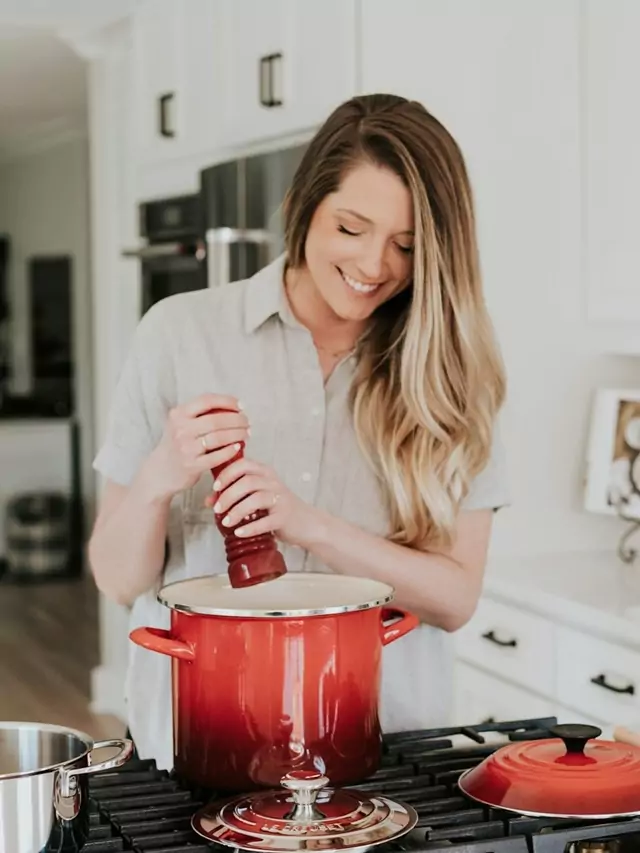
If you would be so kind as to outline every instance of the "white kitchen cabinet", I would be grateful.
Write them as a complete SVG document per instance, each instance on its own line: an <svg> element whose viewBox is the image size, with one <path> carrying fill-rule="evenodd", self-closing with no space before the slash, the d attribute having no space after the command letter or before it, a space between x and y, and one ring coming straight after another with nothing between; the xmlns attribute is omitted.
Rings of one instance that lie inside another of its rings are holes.
<svg viewBox="0 0 640 853"><path fill-rule="evenodd" d="M136 117L136 139L138 151L143 159L157 160L172 156L178 151L183 135L183 110L182 97L184 86L184 65L180 50L181 20L180 5L168 0L147 0L138 7L133 19L134 90Z"/></svg>
<svg viewBox="0 0 640 853"><path fill-rule="evenodd" d="M555 635L553 623L539 615L527 613L508 605L484 597L480 603L472 620L458 632L456 639L458 654L461 659L490 671L494 671L510 681L536 691L544 695L551 695L555 687L554 655Z"/></svg>
<svg viewBox="0 0 640 853"><path fill-rule="evenodd" d="M531 718L542 718L554 715L553 704L550 700L532 694L528 691L470 665L459 662L455 668L454 703L453 725L470 725L494 721L498 722Z"/></svg>
<svg viewBox="0 0 640 853"><path fill-rule="evenodd" d="M638 199L640 195L640 104L637 93L637 82L640 78L640 52L637 47L640 36L640 4L635 0L617 0L608 4L598 0L585 0L583 5L584 25L584 83L583 87L585 143L584 148L586 250L586 268L589 318L598 321L627 321L637 323L640 319L640 285L637 272L640 267L640 241L638 237Z"/></svg>
<svg viewBox="0 0 640 853"><path fill-rule="evenodd" d="M558 628L558 639L557 694L560 701L569 708L580 709L587 708L599 719L636 729L640 724L640 651L623 647L563 626Z"/></svg>
<svg viewBox="0 0 640 853"><path fill-rule="evenodd" d="M577 275L577 255L580 250L579 85L579 0L537 0L528 4L506 0L395 0L391 10L386 0L366 0L362 4L362 89L366 92L390 92L420 101L452 134L463 152L473 189L487 303L505 349L526 347L520 336L512 344L513 317L519 313L536 310L544 297L554 303L574 297L563 277ZM577 299L569 310L578 311ZM560 286L549 271L559 276Z"/></svg>
<svg viewBox="0 0 640 853"><path fill-rule="evenodd" d="M144 0L137 8L133 18L135 132L137 156L141 166L148 167L215 148L219 113L219 96L216 90L220 77L214 45L217 26L217 4L209 0L189 0L183 4L171 0Z"/></svg>
<svg viewBox="0 0 640 853"><path fill-rule="evenodd" d="M561 723L581 722L599 726L607 736L620 724L636 731L640 728L640 602L636 567L619 562L613 551L552 554L518 558L508 557L489 566L478 610L468 624L454 635L456 651L455 678L455 723L464 724L464 720L546 715L557 717Z"/></svg>
<svg viewBox="0 0 640 853"><path fill-rule="evenodd" d="M355 93L357 67L356 0L326 0L322 2L301 2L297 0L271 0L259 3L254 0L222 0L219 48L221 52L224 81L224 93L222 105L223 137L225 147L245 146L268 138L301 133L321 123L333 108Z"/></svg>

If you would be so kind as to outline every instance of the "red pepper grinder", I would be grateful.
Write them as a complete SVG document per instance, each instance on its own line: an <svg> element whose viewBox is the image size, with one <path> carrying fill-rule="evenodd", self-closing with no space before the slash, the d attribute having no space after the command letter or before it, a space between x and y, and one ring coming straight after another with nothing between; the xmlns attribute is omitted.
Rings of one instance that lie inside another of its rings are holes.
<svg viewBox="0 0 640 853"><path fill-rule="evenodd" d="M247 522L243 520L232 528L221 525L224 514L214 514L216 525L224 539L230 583L233 588L242 588L273 580L285 574L287 570L283 557L277 546L273 533L269 532L250 537L239 537L235 535L235 530ZM242 442L238 452L231 460L211 469L215 481L226 467L244 455L244 442ZM268 515L264 509L252 514L251 520L253 521Z"/></svg>

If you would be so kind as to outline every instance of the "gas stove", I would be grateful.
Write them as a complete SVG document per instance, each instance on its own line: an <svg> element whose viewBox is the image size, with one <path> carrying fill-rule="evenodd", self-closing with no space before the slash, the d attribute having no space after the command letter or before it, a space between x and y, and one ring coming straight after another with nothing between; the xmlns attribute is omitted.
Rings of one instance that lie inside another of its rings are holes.
<svg viewBox="0 0 640 853"><path fill-rule="evenodd" d="M583 822L522 817L479 806L463 797L456 784L461 773L510 740L527 740L549 736L548 728L558 722L551 717L460 727L452 727L391 734L384 737L384 758L378 773L354 787L412 805L420 815L417 827L399 841L378 846L379 853L570 853L627 853L640 850L640 818L603 822ZM122 851L145 853L223 853L223 846L207 843L190 829L191 815L217 794L191 790L168 772L159 770L151 760L130 760L121 770L91 776L91 834L84 853L116 853Z"/></svg>

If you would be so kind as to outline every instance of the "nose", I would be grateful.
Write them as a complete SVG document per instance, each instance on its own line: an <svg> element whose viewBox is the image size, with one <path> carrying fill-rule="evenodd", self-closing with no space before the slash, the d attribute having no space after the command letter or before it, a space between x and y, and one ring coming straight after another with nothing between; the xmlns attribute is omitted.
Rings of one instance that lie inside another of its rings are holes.
<svg viewBox="0 0 640 853"><path fill-rule="evenodd" d="M370 245L357 262L360 280L364 283L378 283L385 277L384 273L385 267L385 246Z"/></svg>

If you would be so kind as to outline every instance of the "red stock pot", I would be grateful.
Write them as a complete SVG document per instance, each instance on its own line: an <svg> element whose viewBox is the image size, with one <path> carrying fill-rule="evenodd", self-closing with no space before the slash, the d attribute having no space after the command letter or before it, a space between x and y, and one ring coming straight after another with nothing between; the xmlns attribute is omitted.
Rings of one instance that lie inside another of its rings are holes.
<svg viewBox="0 0 640 853"><path fill-rule="evenodd" d="M134 643L172 658L174 765L178 775L196 784L225 791L247 791L280 785L282 777L294 771L315 770L328 778L333 786L363 780L379 767L381 738L378 714L382 647L408 633L419 624L416 616L388 605L395 591L388 585L367 579L325 574L289 573L271 582L242 589L231 588L227 574L193 579L167 585L158 592L158 600L171 610L171 629L138 628L129 635Z"/></svg>

